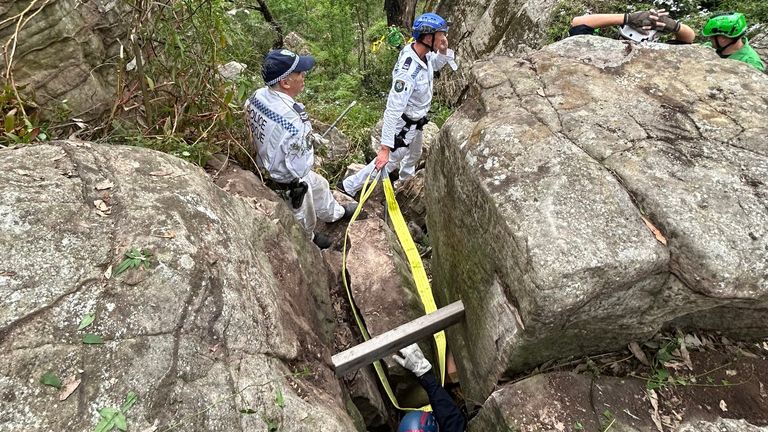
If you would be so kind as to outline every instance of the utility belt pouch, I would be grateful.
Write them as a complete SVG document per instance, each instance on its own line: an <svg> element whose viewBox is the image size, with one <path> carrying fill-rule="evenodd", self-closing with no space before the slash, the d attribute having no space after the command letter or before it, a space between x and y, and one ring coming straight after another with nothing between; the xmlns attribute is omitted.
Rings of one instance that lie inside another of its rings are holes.
<svg viewBox="0 0 768 432"><path fill-rule="evenodd" d="M394 139L394 150L396 150L400 148L408 147L408 144L405 143L405 139L404 138L405 133L401 133L401 134L396 135Z"/></svg>
<svg viewBox="0 0 768 432"><path fill-rule="evenodd" d="M294 209L300 208L302 204L306 194L308 190L308 184L302 181L298 181L296 185L291 189L288 190L288 195L290 199L291 204Z"/></svg>
<svg viewBox="0 0 768 432"><path fill-rule="evenodd" d="M308 183L299 180L295 180L290 183L280 183L266 177L265 184L274 191L284 200L290 203L293 208L297 209L301 207L304 198L308 190Z"/></svg>

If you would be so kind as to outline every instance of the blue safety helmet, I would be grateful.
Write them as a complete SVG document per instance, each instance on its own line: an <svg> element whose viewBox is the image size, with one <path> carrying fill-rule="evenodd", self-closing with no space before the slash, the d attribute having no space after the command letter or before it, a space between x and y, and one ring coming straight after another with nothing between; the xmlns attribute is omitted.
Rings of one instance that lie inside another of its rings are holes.
<svg viewBox="0 0 768 432"><path fill-rule="evenodd" d="M439 15L429 12L431 13L425 13L421 15L413 22L412 35L414 39L419 40L420 35L439 32L448 32L449 23Z"/></svg>
<svg viewBox="0 0 768 432"><path fill-rule="evenodd" d="M438 432L438 427L437 422L432 413L424 411L411 411L404 416L399 425L397 432Z"/></svg>

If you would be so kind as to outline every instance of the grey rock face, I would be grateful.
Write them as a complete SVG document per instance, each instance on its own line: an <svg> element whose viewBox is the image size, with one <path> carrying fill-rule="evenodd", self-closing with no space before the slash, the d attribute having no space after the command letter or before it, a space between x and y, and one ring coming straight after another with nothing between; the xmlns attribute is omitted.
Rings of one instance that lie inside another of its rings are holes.
<svg viewBox="0 0 768 432"><path fill-rule="evenodd" d="M417 227L424 227L426 223L426 208L424 184L425 174L426 170L418 170L414 176L404 181L397 182L396 197L402 214L406 221L413 224ZM414 238L416 242L421 241Z"/></svg>
<svg viewBox="0 0 768 432"><path fill-rule="evenodd" d="M125 2L101 0L40 2L4 0L0 4L0 17L7 19L17 15L32 6L24 16L29 17L37 13L20 31L13 63L13 73L18 86L28 85L25 91L34 95L37 104L50 110L50 114L68 107L72 116L87 120L95 118L111 109L114 98L116 76L114 59L119 55L119 40L124 41L130 29L131 9ZM7 41L13 34L16 28L14 20L12 25L5 25L0 31L0 39ZM5 60L0 58L0 63L5 70Z"/></svg>
<svg viewBox="0 0 768 432"><path fill-rule="evenodd" d="M580 430L588 431L611 430L626 432L645 432L658 430L653 418L654 412L644 382L640 379L607 377L593 378L589 376L563 372L536 375L513 384L505 385L493 393L485 402L481 411L469 424L469 432L503 432L511 430L523 432L556 432ZM717 418L717 414L728 415L723 412L715 413L709 412L700 407L690 407L691 403L683 413L684 418L666 419L675 425L664 424L660 415L656 420L663 429L681 432L761 432L768 429L755 426L743 420ZM706 393L707 389L701 389L700 393Z"/></svg>
<svg viewBox="0 0 768 432"><path fill-rule="evenodd" d="M719 419L715 421L701 421L689 424L682 425L678 430L678 432L764 432L768 431L768 427L760 427L752 425L743 420L723 419Z"/></svg>
<svg viewBox="0 0 768 432"><path fill-rule="evenodd" d="M442 305L462 298L467 309L465 323L448 330L449 342L457 354L463 389L474 400L484 400L499 379L550 359L619 348L631 340L645 338L673 319L723 306L732 316L765 308L768 297L768 149L766 142L768 78L744 64L719 59L712 51L697 46L638 46L586 35L555 43L524 59L498 56L472 67L473 84L468 101L446 124L428 162L427 191L428 223L433 251L434 286ZM765 319L740 328L734 319L729 330L747 337L768 334ZM643 218L663 236L666 246L656 239Z"/></svg>
<svg viewBox="0 0 768 432"><path fill-rule="evenodd" d="M472 81L470 70L472 62L501 53L519 53L540 48L545 41L546 32L549 25L549 15L559 0L442 0L439 5L437 12L443 16L448 17L452 23L449 36L451 46L457 52L460 68L456 73L445 68L442 78L437 81L438 91L449 101L455 102L460 99Z"/></svg>
<svg viewBox="0 0 768 432"><path fill-rule="evenodd" d="M328 291L328 274L318 250L305 238L286 205L278 201L239 199L214 186L200 169L169 155L138 148L70 142L0 151L0 246L8 255L0 266L0 389L0 422L7 431L52 430L85 431L95 428L101 407L118 407L129 390L138 393L138 402L126 415L131 429L143 430L156 421L162 427L176 424L186 430L266 430L268 422L285 430L356 430L344 408L341 390L329 366L333 324ZM61 377L77 376L83 381L67 401L57 402L56 391L37 382L42 374L49 371ZM117 276L111 274L131 248L147 249L152 255L150 268L129 270ZM95 323L81 332L76 328L85 313L96 313ZM94 333L104 338L104 345L83 345L83 334Z"/></svg>

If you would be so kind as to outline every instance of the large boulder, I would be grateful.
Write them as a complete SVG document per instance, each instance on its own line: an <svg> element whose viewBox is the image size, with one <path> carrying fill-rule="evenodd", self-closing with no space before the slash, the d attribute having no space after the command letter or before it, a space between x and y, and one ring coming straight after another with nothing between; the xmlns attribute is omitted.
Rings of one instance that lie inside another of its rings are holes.
<svg viewBox="0 0 768 432"><path fill-rule="evenodd" d="M329 364L333 322L329 296L329 275L318 251L305 237L286 205L279 200L246 200L231 196L211 183L202 170L172 156L145 149L67 141L0 152L0 244L7 255L0 269L0 421L7 431L52 430L93 431L103 408L119 406L130 391L139 395L136 404L125 413L131 430L144 430L154 423L161 429L171 426L191 430L316 430L355 431L345 409L341 390ZM81 380L71 397L59 402L56 391L37 382L45 372ZM117 274L126 252L133 249L147 251L149 263ZM88 313L96 314L94 323L80 331L77 324ZM92 345L82 343L87 332L99 336L105 343Z"/></svg>
<svg viewBox="0 0 768 432"><path fill-rule="evenodd" d="M522 60L500 56L473 66L470 98L447 122L427 164L427 202L435 290L442 305L462 298L467 309L464 324L448 329L449 342L457 357L463 389L471 400L484 400L499 380L551 359L615 349L632 340L647 338L670 320L690 314L725 313L733 319L748 310L753 322L730 320L729 331L747 336L768 335L768 184L767 109L768 78L744 63L719 59L714 52L698 46L634 45L599 37L583 36L560 41Z"/></svg>
<svg viewBox="0 0 768 432"><path fill-rule="evenodd" d="M116 76L114 60L119 54L121 40L125 43L131 22L131 7L127 3L104 0L64 0L51 2L3 0L0 4L0 17L4 21L13 17L30 20L20 29L13 58L12 69L15 81L26 97L34 97L35 102L47 110L43 113L50 118L64 113L87 120L96 118L111 109L114 101ZM16 30L16 19L0 27L0 39L7 42ZM6 68L5 59L0 59L2 70Z"/></svg>
<svg viewBox="0 0 768 432"><path fill-rule="evenodd" d="M458 102L464 95L472 80L470 70L473 61L502 53L519 53L540 48L545 42L552 10L560 0L441 0L436 11L451 20L450 44L457 54L457 61L461 66L455 73L445 68L440 79L436 81L438 92L448 101L452 103Z"/></svg>
<svg viewBox="0 0 768 432"><path fill-rule="evenodd" d="M597 378L568 372L558 372L537 375L512 384L505 385L493 393L485 402L479 413L468 425L469 432L505 432L510 430L524 432L598 431L644 432L661 430L685 432L763 432L768 431L734 415L727 407L743 401L737 396L739 390L731 391L732 397L722 399L724 410L715 404L707 409L702 401L712 399L704 395L711 390L700 386L697 390L699 396L676 402L680 404L673 409L663 397L664 390L652 393L646 390L645 381L633 378L601 377ZM759 424L764 423L764 413L759 410L751 412L750 419ZM752 403L763 404L762 400L751 400Z"/></svg>

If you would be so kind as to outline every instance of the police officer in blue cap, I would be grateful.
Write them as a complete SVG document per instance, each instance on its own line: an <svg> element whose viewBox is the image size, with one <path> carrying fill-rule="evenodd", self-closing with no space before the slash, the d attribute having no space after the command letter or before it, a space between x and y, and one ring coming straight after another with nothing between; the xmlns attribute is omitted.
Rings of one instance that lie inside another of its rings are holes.
<svg viewBox="0 0 768 432"><path fill-rule="evenodd" d="M422 129L430 119L426 117L432 102L434 72L441 69L447 64L455 71L458 67L454 60L454 52L448 48L447 30L449 25L446 20L434 13L424 13L413 22L412 36L416 41L404 47L392 72L392 86L388 96L381 138L381 146L376 159L354 175L347 178L337 186L351 197L358 192L371 172L384 169L387 174L399 169L399 180L405 180L415 174L415 169L422 152Z"/></svg>
<svg viewBox="0 0 768 432"><path fill-rule="evenodd" d="M269 51L263 63L262 75L266 85L254 92L246 102L244 107L252 151L256 154L256 164L268 177L265 182L291 205L296 217L307 233L322 250L332 244L325 235L315 232L317 218L327 223L351 217L357 203L342 205L337 202L330 192L328 181L312 170L314 159L314 151L310 137L312 132L311 123L303 105L295 101L295 97L304 89L305 74L314 66L315 60L312 56L300 56L286 49Z"/></svg>

